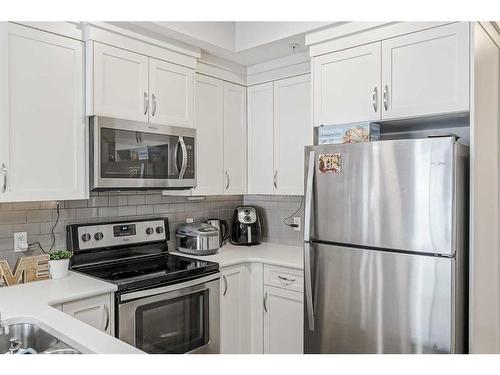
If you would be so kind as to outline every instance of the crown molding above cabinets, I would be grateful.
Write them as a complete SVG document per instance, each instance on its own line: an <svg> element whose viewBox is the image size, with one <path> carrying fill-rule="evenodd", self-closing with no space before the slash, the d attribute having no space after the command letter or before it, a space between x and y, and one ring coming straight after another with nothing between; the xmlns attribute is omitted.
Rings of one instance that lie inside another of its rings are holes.
<svg viewBox="0 0 500 375"><path fill-rule="evenodd" d="M249 86L287 78L304 74L310 73L311 69L310 58L307 52L298 53L292 54L288 56L254 65L247 67L247 85Z"/></svg>
<svg viewBox="0 0 500 375"><path fill-rule="evenodd" d="M83 29L83 22L59 22L55 21L51 22L41 22L17 21L15 22L10 22L8 23L16 24L29 27L35 29L70 38L82 41L84 40Z"/></svg>
<svg viewBox="0 0 500 375"><path fill-rule="evenodd" d="M452 23L454 22L350 22L342 25L329 28L306 34L305 39L305 43L309 48L309 53L311 57L371 43L407 34L425 30Z"/></svg>
<svg viewBox="0 0 500 375"><path fill-rule="evenodd" d="M83 23L84 31L84 39L86 42L91 41L95 41L154 58L167 61L193 69L197 69L197 61L201 56L201 49L194 47L184 47L168 43L152 38L103 22L88 23Z"/></svg>
<svg viewBox="0 0 500 375"><path fill-rule="evenodd" d="M244 66L222 58L206 53L202 53L201 59L198 60L197 74L198 73L226 81L245 86L247 85L247 68Z"/></svg>

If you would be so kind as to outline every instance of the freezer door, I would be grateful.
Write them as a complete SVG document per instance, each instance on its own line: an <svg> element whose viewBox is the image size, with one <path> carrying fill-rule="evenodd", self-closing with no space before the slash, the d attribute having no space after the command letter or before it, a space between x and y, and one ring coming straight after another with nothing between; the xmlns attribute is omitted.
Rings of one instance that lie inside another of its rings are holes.
<svg viewBox="0 0 500 375"><path fill-rule="evenodd" d="M311 304L305 303L304 340L304 353L448 353L462 350L461 344L455 342L457 324L464 323L455 321L454 275L455 259L432 256L403 254L312 243L309 260L306 252L305 266L311 265L312 272L305 272L305 300Z"/></svg>
<svg viewBox="0 0 500 375"><path fill-rule="evenodd" d="M311 205L311 220L305 217L305 226L312 222L310 239L336 243L426 253L455 254L455 220L463 220L464 212L457 209L455 201L457 189L464 189L465 181L455 185L457 147L464 147L457 144L453 137L443 137L412 140L397 140L352 144L312 146L306 148L306 189L308 184L309 160L314 160L312 192L309 196ZM314 158L310 158L312 150Z"/></svg>

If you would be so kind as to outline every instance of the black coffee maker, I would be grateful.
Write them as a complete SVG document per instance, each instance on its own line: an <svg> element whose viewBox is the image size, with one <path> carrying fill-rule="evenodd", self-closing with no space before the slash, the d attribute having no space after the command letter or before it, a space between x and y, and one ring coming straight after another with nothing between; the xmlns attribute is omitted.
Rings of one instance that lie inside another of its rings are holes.
<svg viewBox="0 0 500 375"><path fill-rule="evenodd" d="M245 245L247 246L260 244L261 240L261 225L259 215L256 207L252 206L243 206L236 206L233 216L232 224L231 243L235 245Z"/></svg>

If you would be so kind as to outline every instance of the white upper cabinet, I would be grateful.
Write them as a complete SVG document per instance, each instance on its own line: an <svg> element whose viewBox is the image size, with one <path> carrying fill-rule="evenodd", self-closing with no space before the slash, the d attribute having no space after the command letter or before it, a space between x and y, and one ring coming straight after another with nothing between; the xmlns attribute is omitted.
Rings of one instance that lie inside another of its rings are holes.
<svg viewBox="0 0 500 375"><path fill-rule="evenodd" d="M159 124L178 126L193 127L194 86L194 71L189 68L156 59L150 58L149 63L150 121Z"/></svg>
<svg viewBox="0 0 500 375"><path fill-rule="evenodd" d="M306 74L298 76L253 86L248 89L248 194L266 194L303 195L303 180L304 146L312 144L311 101L310 74Z"/></svg>
<svg viewBox="0 0 500 375"><path fill-rule="evenodd" d="M312 144L312 136L313 130L311 121L310 98L310 74L274 81L274 193L284 195L303 195L304 163L304 146Z"/></svg>
<svg viewBox="0 0 500 375"><path fill-rule="evenodd" d="M197 145L196 154L197 172L197 187L192 194L199 195L222 194L223 188L223 123L223 83L221 80L197 74L196 79L195 124L197 135L196 139Z"/></svg>
<svg viewBox="0 0 500 375"><path fill-rule="evenodd" d="M273 118L274 114L273 101L273 82L269 82L249 87L248 90L248 194L273 194Z"/></svg>
<svg viewBox="0 0 500 375"><path fill-rule="evenodd" d="M464 22L452 24L402 36L382 41L382 49L383 119L393 119L465 111L469 111L469 24Z"/></svg>
<svg viewBox="0 0 500 375"><path fill-rule="evenodd" d="M313 120L315 126L363 121L393 120L469 111L469 24L465 22L458 22L396 37L315 57L313 59Z"/></svg>
<svg viewBox="0 0 500 375"><path fill-rule="evenodd" d="M94 41L89 43L88 50L89 54L88 65L89 78L87 114L103 116L161 124L165 125L190 127L194 126L194 70L192 69Z"/></svg>
<svg viewBox="0 0 500 375"><path fill-rule="evenodd" d="M380 42L369 44L320 56L313 59L313 116L314 126L376 120L380 120L380 95L381 47Z"/></svg>
<svg viewBox="0 0 500 375"><path fill-rule="evenodd" d="M224 156L224 194L245 194L247 182L247 163L246 130L246 87L234 84L228 82L224 82Z"/></svg>
<svg viewBox="0 0 500 375"><path fill-rule="evenodd" d="M3 22L0 27L0 202L70 199L83 199L87 196L84 100L83 42L10 23Z"/></svg>
<svg viewBox="0 0 500 375"><path fill-rule="evenodd" d="M93 90L89 90L94 94L88 98L92 101L93 109L90 114L140 121L148 121L148 103L149 97L148 74L148 57L140 54L96 42L93 42Z"/></svg>

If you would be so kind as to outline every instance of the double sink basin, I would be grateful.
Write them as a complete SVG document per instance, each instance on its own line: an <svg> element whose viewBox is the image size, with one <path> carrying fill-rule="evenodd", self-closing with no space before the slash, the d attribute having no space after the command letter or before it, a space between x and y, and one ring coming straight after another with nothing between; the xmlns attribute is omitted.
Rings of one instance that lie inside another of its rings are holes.
<svg viewBox="0 0 500 375"><path fill-rule="evenodd" d="M16 324L5 325L0 331L0 354L79 354L80 352L35 324L31 323L14 323Z"/></svg>

